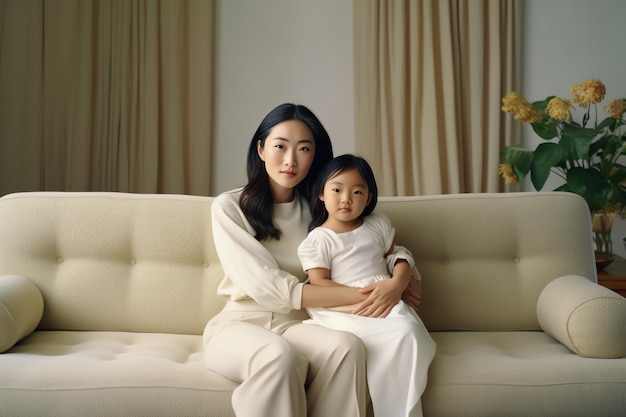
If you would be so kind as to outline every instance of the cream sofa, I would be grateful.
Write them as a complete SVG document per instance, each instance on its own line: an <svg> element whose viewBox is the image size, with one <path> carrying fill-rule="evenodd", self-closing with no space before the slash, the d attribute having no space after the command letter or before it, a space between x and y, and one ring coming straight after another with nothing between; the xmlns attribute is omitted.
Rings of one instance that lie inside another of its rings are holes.
<svg viewBox="0 0 626 417"><path fill-rule="evenodd" d="M237 383L203 368L201 335L205 322L224 305L214 292L222 274L211 234L211 198L173 195L146 195L115 193L15 193L0 198L0 353L0 416L231 416L230 396ZM412 250L423 277L424 297L421 315L437 344L437 355L429 371L429 384L422 400L425 416L614 416L626 414L626 299L594 283L596 278L588 211L583 199L568 193L515 193L382 198L377 209L390 217L397 230L397 242Z"/></svg>

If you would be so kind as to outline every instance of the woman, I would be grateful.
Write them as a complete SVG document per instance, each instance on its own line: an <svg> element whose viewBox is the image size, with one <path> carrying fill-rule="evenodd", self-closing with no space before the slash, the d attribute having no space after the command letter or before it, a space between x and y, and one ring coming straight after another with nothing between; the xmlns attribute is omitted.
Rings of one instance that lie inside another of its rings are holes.
<svg viewBox="0 0 626 417"><path fill-rule="evenodd" d="M358 303L360 314L373 317L384 317L399 300L411 280L409 276L398 277L394 285L380 286L369 292L349 287L340 290L308 285L297 255L297 246L306 236L310 217L308 200L312 182L326 163L332 159L332 148L329 136L317 117L303 105L282 104L270 112L262 121L250 143L247 162L248 183L243 188L223 193L214 200L212 207L212 226L217 252L226 275L218 288L218 294L229 297L224 310L210 320L204 331L205 366L240 384L233 392L232 405L237 416L364 416L367 393L365 369L365 352L362 342L352 334L301 323L307 317L304 307L330 307ZM408 304L416 306L419 299L413 298Z"/></svg>

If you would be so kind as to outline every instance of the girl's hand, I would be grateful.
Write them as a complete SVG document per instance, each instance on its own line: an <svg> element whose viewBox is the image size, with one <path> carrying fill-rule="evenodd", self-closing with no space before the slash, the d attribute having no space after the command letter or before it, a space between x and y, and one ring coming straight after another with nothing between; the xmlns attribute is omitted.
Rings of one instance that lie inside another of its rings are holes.
<svg viewBox="0 0 626 417"><path fill-rule="evenodd" d="M421 281L412 277L406 289L402 294L402 299L406 304L414 309L416 313L418 313L421 305L422 294L422 290Z"/></svg>
<svg viewBox="0 0 626 417"><path fill-rule="evenodd" d="M397 280L392 279L388 279L373 284L359 290L360 293L369 295L366 300L356 305L352 312L354 314L368 317L379 318L383 318L387 316L395 305L400 301L404 288L399 284Z"/></svg>

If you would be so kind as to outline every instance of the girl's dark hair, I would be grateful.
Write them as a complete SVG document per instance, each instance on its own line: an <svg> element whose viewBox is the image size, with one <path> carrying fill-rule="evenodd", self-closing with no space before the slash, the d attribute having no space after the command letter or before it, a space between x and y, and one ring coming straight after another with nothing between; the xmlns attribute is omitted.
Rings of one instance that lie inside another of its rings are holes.
<svg viewBox="0 0 626 417"><path fill-rule="evenodd" d="M247 159L247 173L248 183L244 187L240 199L240 207L256 233L255 238L260 241L273 238L279 240L281 231L273 224L273 214L274 202L270 187L269 177L265 169L265 164L258 155L257 144L260 140L261 147L265 147L265 142L272 128L278 124L286 121L297 120L306 124L313 134L315 142L315 154L313 162L307 175L296 187L296 192L307 200L311 194L312 181L318 176L323 166L331 160L333 156L331 140L327 132L317 117L306 106L288 103L284 103L271 110L261 122L250 143Z"/></svg>
<svg viewBox="0 0 626 417"><path fill-rule="evenodd" d="M370 201L359 218L364 218L373 212L377 203L378 193L374 174L369 164L364 158L350 154L345 154L336 157L329 162L322 170L313 185L310 198L310 203L312 218L308 230L310 231L317 227L322 225L328 218L328 213L323 202L319 198L323 193L326 182L343 172L352 169L357 169L359 173L366 183L370 194Z"/></svg>

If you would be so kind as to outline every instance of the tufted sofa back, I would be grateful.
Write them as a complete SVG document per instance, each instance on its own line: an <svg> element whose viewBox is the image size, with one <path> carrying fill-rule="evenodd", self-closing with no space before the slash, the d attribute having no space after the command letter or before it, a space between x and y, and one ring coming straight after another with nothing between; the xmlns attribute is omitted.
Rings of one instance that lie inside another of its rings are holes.
<svg viewBox="0 0 626 417"><path fill-rule="evenodd" d="M64 193L42 192L11 194L0 199L0 275L22 275L34 281L43 293L45 308L39 329L100 330L201 334L206 321L222 308L224 301L216 296L216 289L223 275L214 247L211 229L210 197L113 193ZM429 330L473 330L496 331L539 329L536 311L539 294L548 283L562 275L580 275L596 280L589 211L583 199L573 194L554 192L548 193L472 194L381 198L376 210L388 215L396 229L396 242L412 250L423 278L424 300L420 314Z"/></svg>
<svg viewBox="0 0 626 417"><path fill-rule="evenodd" d="M413 197L388 197L380 199L376 211L387 213L396 229L396 243L408 247L412 252L423 279L424 295L421 316L429 330L473 330L496 331L529 330L539 329L536 310L539 294L548 283L562 275L580 275L596 280L590 217L586 202L578 195L562 192L499 194L467 194Z"/></svg>
<svg viewBox="0 0 626 417"><path fill-rule="evenodd" d="M223 275L214 247L211 232L211 198L176 195L151 195L116 193L20 193L4 196L0 201L0 275L15 274L31 278L40 289L44 298L44 313L39 329L122 331L201 334L207 319L221 309L223 302L215 297L216 288Z"/></svg>

